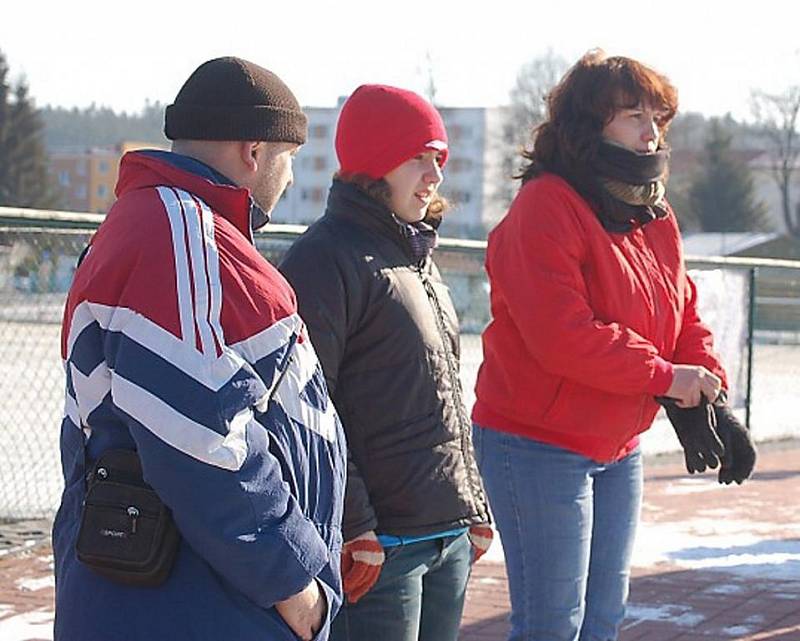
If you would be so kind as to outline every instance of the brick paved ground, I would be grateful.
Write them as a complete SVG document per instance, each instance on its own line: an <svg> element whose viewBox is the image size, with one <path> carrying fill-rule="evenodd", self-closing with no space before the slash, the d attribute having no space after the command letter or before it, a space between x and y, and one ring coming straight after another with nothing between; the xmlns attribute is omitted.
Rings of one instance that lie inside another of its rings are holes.
<svg viewBox="0 0 800 641"><path fill-rule="evenodd" d="M647 462L643 524L638 536L628 615L619 641L800 641L800 442L762 448L756 475L742 487L719 487L710 475L689 478L675 458ZM0 530L0 641L38 641L52 638L52 557L47 543L26 547L25 541L40 539L44 524L34 523ZM460 641L505 641L509 606L504 566L498 548L476 566L470 583Z"/></svg>

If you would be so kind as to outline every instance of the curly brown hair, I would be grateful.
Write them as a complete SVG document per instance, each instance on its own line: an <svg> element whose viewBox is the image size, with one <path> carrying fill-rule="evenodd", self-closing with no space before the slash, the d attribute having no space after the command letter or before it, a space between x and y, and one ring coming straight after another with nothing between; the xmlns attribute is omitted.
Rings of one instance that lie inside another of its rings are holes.
<svg viewBox="0 0 800 641"><path fill-rule="evenodd" d="M372 198L391 209L391 188L388 182L383 178L375 179L365 174L349 174L338 171L333 177L338 180L355 184L368 194ZM438 228L446 212L450 207L450 203L436 191L428 207L424 222Z"/></svg>
<svg viewBox="0 0 800 641"><path fill-rule="evenodd" d="M591 166L602 137L602 131L619 109L634 107L644 101L658 110L659 147L666 147L665 138L670 124L677 111L678 104L677 91L666 77L636 60L622 56L608 57L600 48L588 52L574 65L547 96L548 119L533 130L533 146L522 154L529 162L516 177L524 182L544 172L552 172L562 176L581 192L592 191L593 184Z"/></svg>

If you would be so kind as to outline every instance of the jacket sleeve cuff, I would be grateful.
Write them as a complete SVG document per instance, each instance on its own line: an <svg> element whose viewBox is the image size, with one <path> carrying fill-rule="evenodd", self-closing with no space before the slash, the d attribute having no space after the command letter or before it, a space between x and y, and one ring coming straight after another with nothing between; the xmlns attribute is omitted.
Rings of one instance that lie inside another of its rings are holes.
<svg viewBox="0 0 800 641"><path fill-rule="evenodd" d="M673 379L673 364L657 355L654 360L654 366L653 375L646 391L653 396L660 396L665 395L672 383Z"/></svg>

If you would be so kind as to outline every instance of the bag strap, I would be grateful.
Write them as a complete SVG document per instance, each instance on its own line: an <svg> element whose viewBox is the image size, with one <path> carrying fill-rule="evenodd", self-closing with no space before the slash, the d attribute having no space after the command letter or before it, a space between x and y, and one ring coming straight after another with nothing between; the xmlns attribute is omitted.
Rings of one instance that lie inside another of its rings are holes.
<svg viewBox="0 0 800 641"><path fill-rule="evenodd" d="M270 388L268 393L265 399L259 401L256 405L256 409L262 412L266 412L276 392L288 372L289 366L298 338L298 333L293 333L290 338L287 350L279 366L279 375Z"/></svg>

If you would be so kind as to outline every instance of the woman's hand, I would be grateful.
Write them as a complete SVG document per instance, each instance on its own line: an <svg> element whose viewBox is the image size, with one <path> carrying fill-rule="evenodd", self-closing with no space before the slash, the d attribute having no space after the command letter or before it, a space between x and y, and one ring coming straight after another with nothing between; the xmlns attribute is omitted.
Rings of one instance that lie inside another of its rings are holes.
<svg viewBox="0 0 800 641"><path fill-rule="evenodd" d="M349 603L355 603L370 590L378 579L385 559L384 551L374 531L368 531L344 543L341 556L341 562L343 589Z"/></svg>
<svg viewBox="0 0 800 641"><path fill-rule="evenodd" d="M701 394L712 403L718 396L721 389L721 379L702 366L686 365L673 365L673 381L665 395L675 400L678 407L686 408L697 407L701 401Z"/></svg>

